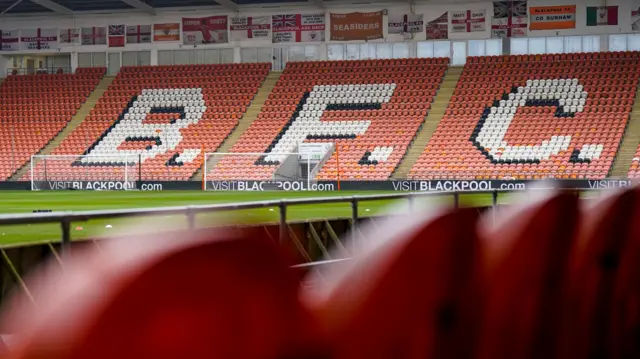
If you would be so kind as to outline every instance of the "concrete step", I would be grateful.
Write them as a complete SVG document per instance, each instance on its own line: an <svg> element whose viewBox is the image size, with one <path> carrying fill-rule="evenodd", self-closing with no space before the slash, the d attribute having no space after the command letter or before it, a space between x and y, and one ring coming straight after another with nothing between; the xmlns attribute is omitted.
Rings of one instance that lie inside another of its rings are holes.
<svg viewBox="0 0 640 359"><path fill-rule="evenodd" d="M266 79L262 84L248 109L241 119L236 127L228 137L223 142L216 151L218 153L222 153L229 152L233 146L240 138L246 129L256 120L271 92L276 85L282 73L283 72L270 72ZM221 158L217 156L211 156L206 163L207 168L213 168ZM204 166L195 172L191 179L195 181L202 181L204 168Z"/></svg>
<svg viewBox="0 0 640 359"><path fill-rule="evenodd" d="M448 69L442 82L432 106L425 119L425 121L421 126L398 166L392 175L392 179L403 179L407 178L410 170L417 161L435 131L443 116L446 108L453 95L453 91L462 73L462 68L454 67Z"/></svg>
<svg viewBox="0 0 640 359"><path fill-rule="evenodd" d="M37 153L40 155L47 155L52 153L54 149L58 147L61 142L81 124L95 106L98 101L106 91L115 78L115 76L104 76L94 90L85 101L77 112L62 130L44 147ZM9 180L20 180L28 171L30 167L30 161L15 172Z"/></svg>

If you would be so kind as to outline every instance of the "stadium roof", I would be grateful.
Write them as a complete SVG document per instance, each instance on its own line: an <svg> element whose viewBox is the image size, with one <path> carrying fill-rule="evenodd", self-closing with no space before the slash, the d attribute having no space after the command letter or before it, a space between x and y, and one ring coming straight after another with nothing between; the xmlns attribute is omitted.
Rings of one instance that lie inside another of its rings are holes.
<svg viewBox="0 0 640 359"><path fill-rule="evenodd" d="M184 9L209 7L213 8L218 7L225 10L237 11L245 7L260 5L275 7L279 5L285 6L298 5L306 5L321 6L326 5L371 4L383 2L387 3L413 3L414 0L377 1L373 0L364 1L344 0L0 0L0 15L37 14L55 14L72 15L76 13L100 13L127 10L155 13L156 9Z"/></svg>

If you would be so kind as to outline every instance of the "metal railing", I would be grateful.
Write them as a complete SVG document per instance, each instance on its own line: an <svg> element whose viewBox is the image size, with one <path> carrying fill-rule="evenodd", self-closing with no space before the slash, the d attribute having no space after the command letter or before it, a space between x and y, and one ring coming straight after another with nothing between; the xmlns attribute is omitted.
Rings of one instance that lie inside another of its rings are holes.
<svg viewBox="0 0 640 359"><path fill-rule="evenodd" d="M287 236L287 211L291 206L317 204L342 203L351 203L351 215L352 229L356 227L359 216L359 203L367 201L392 200L399 199L407 199L411 209L414 198L425 197L452 197L455 209L459 206L460 194L492 194L492 207L496 207L499 194L514 191L502 190L495 190L491 191L443 192L414 192L393 194L350 196L345 196L261 201L227 204L203 205L171 207L90 211L74 212L62 212L0 215L0 226L7 225L52 223L60 223L62 247L64 249L68 247L71 241L71 222L82 222L94 219L151 216L186 215L189 229L195 229L195 215L202 213L207 213L277 207L279 211L279 241L284 242Z"/></svg>

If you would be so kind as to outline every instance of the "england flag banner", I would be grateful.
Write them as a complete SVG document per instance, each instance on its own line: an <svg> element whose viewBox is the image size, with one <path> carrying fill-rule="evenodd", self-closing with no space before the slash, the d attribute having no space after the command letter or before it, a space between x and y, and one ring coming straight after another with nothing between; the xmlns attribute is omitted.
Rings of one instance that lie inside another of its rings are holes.
<svg viewBox="0 0 640 359"><path fill-rule="evenodd" d="M213 16L201 18L182 18L183 44L189 45L202 44L227 43L229 42L228 35L228 16L224 15L222 16Z"/></svg>
<svg viewBox="0 0 640 359"><path fill-rule="evenodd" d="M269 39L271 36L271 16L265 16L255 17L249 16L239 16L231 18L230 30L231 32L231 40L238 41L250 39Z"/></svg>
<svg viewBox="0 0 640 359"><path fill-rule="evenodd" d="M81 41L82 45L106 45L107 41L107 31L105 27L90 27L86 28L81 28Z"/></svg>
<svg viewBox="0 0 640 359"><path fill-rule="evenodd" d="M26 29L20 31L20 50L47 50L56 49L58 46L58 29L46 29L38 28L36 29Z"/></svg>
<svg viewBox="0 0 640 359"><path fill-rule="evenodd" d="M528 33L528 17L527 0L506 0L504 1L494 1L493 6L494 12L491 25L492 31L491 37L495 38L516 37L527 37Z"/></svg>
<svg viewBox="0 0 640 359"><path fill-rule="evenodd" d="M71 46L80 45L81 41L80 40L80 28L71 28L67 29L60 29L59 34L59 42L60 46Z"/></svg>
<svg viewBox="0 0 640 359"><path fill-rule="evenodd" d="M318 13L316 14L295 14L273 15L272 19L273 27L273 32L272 39L274 43L301 42L321 42L325 40L325 13Z"/></svg>
<svg viewBox="0 0 640 359"><path fill-rule="evenodd" d="M19 51L19 30L0 30L0 51Z"/></svg>
<svg viewBox="0 0 640 359"><path fill-rule="evenodd" d="M388 15L388 33L391 34L416 33L420 33L424 31L424 14L415 15L417 14L407 14L403 15Z"/></svg>
<svg viewBox="0 0 640 359"><path fill-rule="evenodd" d="M486 27L486 14L484 9L480 10L453 11L451 11L451 32L457 33L464 32L468 32L485 31Z"/></svg>

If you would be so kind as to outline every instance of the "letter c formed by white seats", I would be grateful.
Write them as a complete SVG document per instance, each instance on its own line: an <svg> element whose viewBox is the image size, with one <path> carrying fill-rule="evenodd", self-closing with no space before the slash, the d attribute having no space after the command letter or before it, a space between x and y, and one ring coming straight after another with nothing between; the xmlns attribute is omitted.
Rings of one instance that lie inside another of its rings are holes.
<svg viewBox="0 0 640 359"><path fill-rule="evenodd" d="M488 152L486 157L498 161L538 161L547 160L552 156L568 149L571 139L571 133L560 136L554 136L538 145L527 145L510 144L505 141L505 136L518 108L528 106L529 101L558 100L559 111L568 114L573 114L583 111L588 94L579 83L578 79L545 79L541 80L527 80L526 86L517 87L517 93L510 93L507 99L500 100L498 106L491 107L489 112L477 135L471 139ZM599 157L603 149L603 144L591 144L582 146L578 159L583 160L591 160Z"/></svg>

